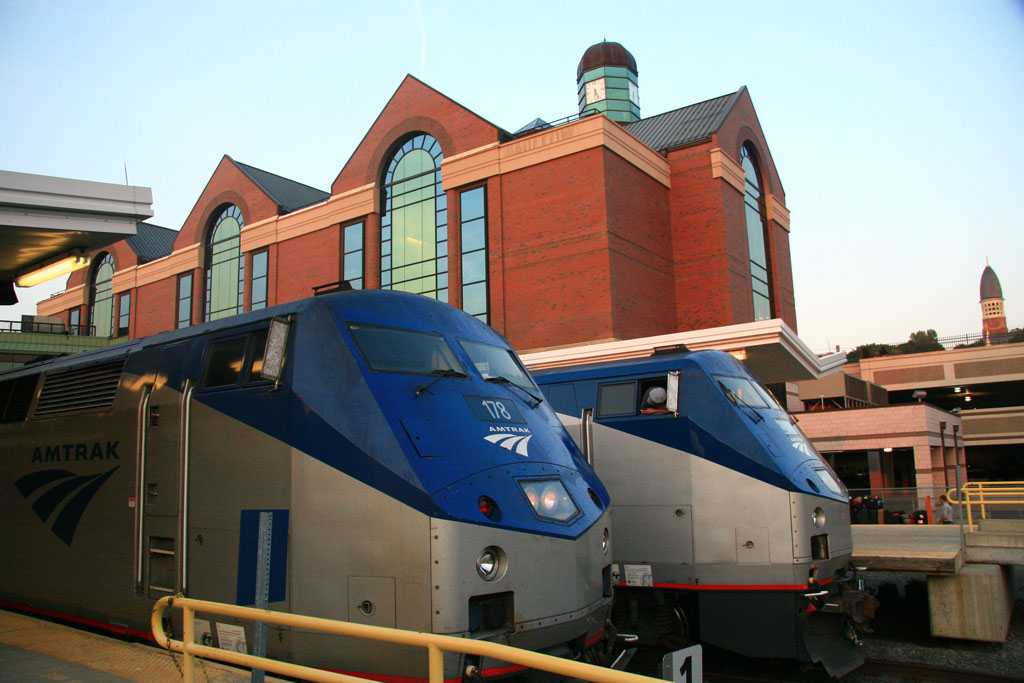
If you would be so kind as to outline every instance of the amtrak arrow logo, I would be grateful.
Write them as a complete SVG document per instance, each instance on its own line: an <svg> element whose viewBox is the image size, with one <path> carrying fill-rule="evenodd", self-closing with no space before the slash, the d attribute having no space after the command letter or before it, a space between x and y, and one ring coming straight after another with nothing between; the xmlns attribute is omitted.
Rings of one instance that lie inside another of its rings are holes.
<svg viewBox="0 0 1024 683"><path fill-rule="evenodd" d="M86 508L100 488L120 466L116 466L103 474L78 476L68 470L46 470L33 473L20 478L14 483L25 499L38 490L45 489L32 505L33 510L45 524L63 502L63 507L52 524L51 531L69 547L79 523Z"/></svg>
<svg viewBox="0 0 1024 683"><path fill-rule="evenodd" d="M528 458L528 443L532 439L532 435L525 435L507 432L500 432L483 437L488 441L500 446L505 449L516 453Z"/></svg>

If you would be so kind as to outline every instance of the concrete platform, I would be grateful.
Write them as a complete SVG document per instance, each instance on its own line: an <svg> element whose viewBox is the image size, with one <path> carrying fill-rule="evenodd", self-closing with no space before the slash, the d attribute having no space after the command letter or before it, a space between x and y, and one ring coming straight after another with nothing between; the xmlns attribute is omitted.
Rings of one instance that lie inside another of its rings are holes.
<svg viewBox="0 0 1024 683"><path fill-rule="evenodd" d="M16 613L0 610L0 680L17 681L80 681L84 683L135 681L142 683L153 683L181 681L180 669L181 655L173 655L154 646L127 642L83 631ZM251 672L211 662L204 662L201 669L197 669L197 679L216 683L245 683L251 680ZM281 681L268 676L266 681Z"/></svg>
<svg viewBox="0 0 1024 683"><path fill-rule="evenodd" d="M972 563L982 563L1006 565L1024 565L1024 520L981 520L978 524L978 530L966 535L967 552L966 561Z"/></svg>
<svg viewBox="0 0 1024 683"><path fill-rule="evenodd" d="M960 531L957 525L854 525L852 529L853 545L853 562L859 566L864 566L873 571L888 571L902 573L955 574L964 566L965 559L961 550Z"/></svg>
<svg viewBox="0 0 1024 683"><path fill-rule="evenodd" d="M977 529L965 530L963 547L961 543L961 528L957 525L853 525L854 563L874 571L927 574L931 633L935 636L987 642L1005 642L1013 607L1012 565L1024 565L1024 521L1002 520L983 520Z"/></svg>
<svg viewBox="0 0 1024 683"><path fill-rule="evenodd" d="M928 575L928 591L931 632L933 636L988 642L1005 642L1011 619L1014 600L1013 584L1010 567L997 564L968 564L958 574L951 576Z"/></svg>

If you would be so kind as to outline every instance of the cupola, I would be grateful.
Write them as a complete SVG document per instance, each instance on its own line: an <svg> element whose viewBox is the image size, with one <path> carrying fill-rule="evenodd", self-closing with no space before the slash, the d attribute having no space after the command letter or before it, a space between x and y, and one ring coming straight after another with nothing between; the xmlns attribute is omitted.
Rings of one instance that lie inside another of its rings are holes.
<svg viewBox="0 0 1024 683"><path fill-rule="evenodd" d="M578 103L580 115L590 110L603 113L613 120L624 123L640 120L637 67L634 56L620 44L615 42L602 42L591 46L586 50L578 66L577 73Z"/></svg>
<svg viewBox="0 0 1024 683"><path fill-rule="evenodd" d="M983 335L987 342L991 343L991 335L1004 334L1008 331L1004 309L1004 302L1000 282L994 270L987 264L983 271L980 283L980 303L982 310L982 323Z"/></svg>

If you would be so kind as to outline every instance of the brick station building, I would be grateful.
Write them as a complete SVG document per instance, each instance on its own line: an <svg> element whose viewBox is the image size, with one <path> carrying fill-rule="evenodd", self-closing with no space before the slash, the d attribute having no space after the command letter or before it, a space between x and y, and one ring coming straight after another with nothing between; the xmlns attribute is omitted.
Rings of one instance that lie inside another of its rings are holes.
<svg viewBox="0 0 1024 683"><path fill-rule="evenodd" d="M775 319L795 337L796 321L785 194L747 89L641 119L634 57L618 43L599 43L586 51L576 73L581 112L556 125L538 120L511 134L410 75L404 79L325 193L224 156L179 231L139 223L137 236L93 253L90 267L72 274L65 292L39 304L39 314L60 317L72 327L91 325L98 336L135 338L309 296L318 288L345 280L356 288L394 288L439 298L484 320L524 351L603 341L633 339Z"/></svg>

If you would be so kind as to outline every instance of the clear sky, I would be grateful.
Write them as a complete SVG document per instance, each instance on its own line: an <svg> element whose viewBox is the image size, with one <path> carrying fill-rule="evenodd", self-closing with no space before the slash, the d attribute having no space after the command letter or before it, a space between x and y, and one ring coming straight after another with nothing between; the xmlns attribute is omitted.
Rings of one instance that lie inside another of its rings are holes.
<svg viewBox="0 0 1024 683"><path fill-rule="evenodd" d="M642 116L657 114L748 87L782 180L792 223L790 239L800 338L817 351L876 341L899 342L918 329L934 328L940 336L980 331L979 282L987 257L1001 280L1010 327L1024 324L1024 6L1021 0L835 2L642 2L382 0L378 2L216 2L0 0L0 169L117 183L149 186L154 196L155 224L179 229L223 155L326 191L407 72L510 132L538 116L551 121L577 112L575 70L585 48L604 39L620 42L636 56ZM19 292L30 303L62 288L64 280ZM34 311L34 304L0 311L3 320Z"/></svg>

